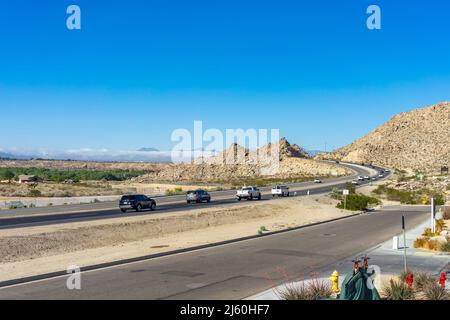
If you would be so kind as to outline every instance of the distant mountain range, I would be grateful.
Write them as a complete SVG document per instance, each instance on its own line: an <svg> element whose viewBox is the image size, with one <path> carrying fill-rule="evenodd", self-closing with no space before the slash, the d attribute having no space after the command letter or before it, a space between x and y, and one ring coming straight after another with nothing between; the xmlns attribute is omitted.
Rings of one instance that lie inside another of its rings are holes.
<svg viewBox="0 0 450 320"><path fill-rule="evenodd" d="M313 157L320 153L321 153L325 152L321 150L305 150L305 152L306 152L311 156Z"/></svg>
<svg viewBox="0 0 450 320"><path fill-rule="evenodd" d="M144 147L137 150L139 152L159 152L160 150L155 148L149 147Z"/></svg>
<svg viewBox="0 0 450 320"><path fill-rule="evenodd" d="M112 161L117 162L171 162L171 152L163 152L153 148L142 148L137 151L132 151L101 149L83 149L61 150L39 149L22 149L12 148L10 149L0 148L0 158L9 159L26 160L35 159L58 160L70 160L110 162Z"/></svg>
<svg viewBox="0 0 450 320"><path fill-rule="evenodd" d="M143 147L135 151L126 151L103 149L83 149L61 150L56 150L37 148L26 149L10 148L0 148L0 159L7 159L28 160L35 159L58 160L102 161L111 162L109 161L120 162L171 162L171 151L160 151L159 149L151 147ZM304 157L313 156L320 152L315 150L305 151L300 147L296 145L290 145L285 138L280 140L281 153L286 153L290 156L297 156ZM192 152L197 151L203 150L192 150ZM213 153L218 154L219 152Z"/></svg>

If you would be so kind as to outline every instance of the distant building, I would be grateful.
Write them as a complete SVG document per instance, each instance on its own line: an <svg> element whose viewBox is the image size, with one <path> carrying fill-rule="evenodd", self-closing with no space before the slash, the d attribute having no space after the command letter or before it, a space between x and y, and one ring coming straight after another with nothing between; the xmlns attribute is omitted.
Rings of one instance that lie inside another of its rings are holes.
<svg viewBox="0 0 450 320"><path fill-rule="evenodd" d="M41 182L42 180L43 179L39 177L34 175L19 175L19 179L18 182L21 183L26 183Z"/></svg>

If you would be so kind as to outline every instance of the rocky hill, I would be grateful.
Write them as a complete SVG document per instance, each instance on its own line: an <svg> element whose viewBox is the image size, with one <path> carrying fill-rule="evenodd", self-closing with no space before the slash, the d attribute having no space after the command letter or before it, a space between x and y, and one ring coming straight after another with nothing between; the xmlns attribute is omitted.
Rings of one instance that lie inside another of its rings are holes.
<svg viewBox="0 0 450 320"><path fill-rule="evenodd" d="M227 149L216 156L202 159L197 158L193 163L187 164L173 164L163 167L148 174L134 179L135 182L146 183L159 181L182 182L228 182L245 178L259 178L270 177L284 179L319 176L338 176L350 174L351 171L331 163L325 163L310 159L308 155L302 148L294 144L292 145L284 138L277 143L266 145L256 150L250 151L237 144L233 144ZM273 148L278 148L278 153L273 153L279 158L274 160L271 152Z"/></svg>
<svg viewBox="0 0 450 320"><path fill-rule="evenodd" d="M450 166L450 102L444 102L424 108L396 115L392 119L362 138L344 147L333 152L329 157L343 161L372 163L413 172L439 172L442 166Z"/></svg>
<svg viewBox="0 0 450 320"><path fill-rule="evenodd" d="M296 144L291 145L286 138L282 138L276 143L270 143L256 150L251 151L235 143L230 146L229 148L220 153L216 156L204 159L196 159L196 161L205 162L209 164L251 164L258 163L260 159L270 161L272 157L278 155L278 161L282 161L289 158L309 158L309 154Z"/></svg>

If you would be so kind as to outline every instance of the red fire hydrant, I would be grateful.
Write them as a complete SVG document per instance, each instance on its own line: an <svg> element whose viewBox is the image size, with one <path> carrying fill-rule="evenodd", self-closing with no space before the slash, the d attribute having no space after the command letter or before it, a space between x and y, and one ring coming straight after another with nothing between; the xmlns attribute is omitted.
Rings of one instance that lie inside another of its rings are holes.
<svg viewBox="0 0 450 320"><path fill-rule="evenodd" d="M442 272L440 278L439 283L442 288L445 288L446 277L446 273L444 272Z"/></svg>
<svg viewBox="0 0 450 320"><path fill-rule="evenodd" d="M414 281L413 276L413 274L411 273L409 274L408 275L405 281L406 281L407 285L410 287L412 287L413 281Z"/></svg>

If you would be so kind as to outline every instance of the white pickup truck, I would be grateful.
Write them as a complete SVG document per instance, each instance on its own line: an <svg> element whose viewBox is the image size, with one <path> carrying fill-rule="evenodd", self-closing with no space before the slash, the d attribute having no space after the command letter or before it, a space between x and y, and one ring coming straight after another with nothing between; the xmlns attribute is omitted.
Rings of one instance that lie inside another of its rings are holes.
<svg viewBox="0 0 450 320"><path fill-rule="evenodd" d="M236 195L238 199L238 201L241 201L243 199L251 200L256 199L261 200L261 193L259 189L255 187L250 187L252 186L248 187L244 187L239 190L237 190L237 194Z"/></svg>
<svg viewBox="0 0 450 320"><path fill-rule="evenodd" d="M272 197L278 196L279 197L285 197L285 196L289 197L290 194L289 189L287 186L276 186L272 188Z"/></svg>

